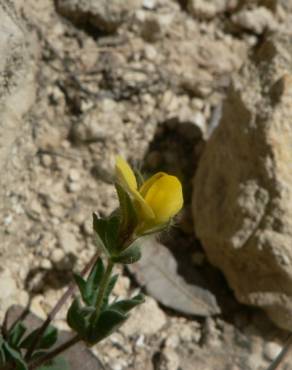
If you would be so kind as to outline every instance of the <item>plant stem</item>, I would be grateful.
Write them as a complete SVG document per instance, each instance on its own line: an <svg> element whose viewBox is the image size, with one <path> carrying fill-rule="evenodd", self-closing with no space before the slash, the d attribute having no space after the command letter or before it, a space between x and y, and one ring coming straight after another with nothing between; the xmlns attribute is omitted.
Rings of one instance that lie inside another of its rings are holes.
<svg viewBox="0 0 292 370"><path fill-rule="evenodd" d="M102 305L104 299L104 295L109 282L114 265L114 262L109 259L105 273L101 281L99 290L97 298L96 309L92 320L93 324L93 328L97 322L99 318Z"/></svg>
<svg viewBox="0 0 292 370"><path fill-rule="evenodd" d="M41 365L54 358L66 350L80 341L81 339L79 335L75 335L69 340L56 348L50 352L49 352L42 357L39 358L33 361L28 365L28 369L31 370L38 368Z"/></svg>
<svg viewBox="0 0 292 370"><path fill-rule="evenodd" d="M74 281L72 281L69 285L67 290L66 291L56 304L50 313L49 313L47 318L42 325L39 330L38 334L35 338L30 347L29 347L25 356L26 361L30 360L31 357L34 351L42 337L44 333L63 305L64 305L68 298L70 298L74 292L76 285ZM91 268L96 262L99 256L99 252L97 252L91 259L84 268L81 272L81 275L84 276Z"/></svg>

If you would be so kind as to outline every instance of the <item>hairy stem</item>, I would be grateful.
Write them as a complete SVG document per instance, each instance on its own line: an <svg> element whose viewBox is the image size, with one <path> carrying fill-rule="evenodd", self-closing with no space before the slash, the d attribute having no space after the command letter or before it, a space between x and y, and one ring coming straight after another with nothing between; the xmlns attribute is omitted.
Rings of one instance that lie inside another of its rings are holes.
<svg viewBox="0 0 292 370"><path fill-rule="evenodd" d="M114 261L113 263L110 259L108 262L108 264L105 273L101 281L100 286L100 287L97 298L96 309L92 320L93 322L93 327L95 323L96 324L99 318L102 305L104 299L104 295L109 282L114 265Z"/></svg>
<svg viewBox="0 0 292 370"><path fill-rule="evenodd" d="M30 347L29 347L25 356L26 361L30 360L31 357L35 349L39 343L44 333L50 324L67 300L71 297L74 292L76 285L74 281L72 281L69 285L67 290L66 291L56 304L40 328L38 334L35 338ZM96 262L99 256L99 252L97 252L91 259L84 268L81 273L83 277L91 268Z"/></svg>
<svg viewBox="0 0 292 370"><path fill-rule="evenodd" d="M69 340L43 356L33 361L28 365L28 369L31 370L35 369L44 364L50 360L51 360L66 350L80 341L82 339L78 336L80 335L75 335Z"/></svg>

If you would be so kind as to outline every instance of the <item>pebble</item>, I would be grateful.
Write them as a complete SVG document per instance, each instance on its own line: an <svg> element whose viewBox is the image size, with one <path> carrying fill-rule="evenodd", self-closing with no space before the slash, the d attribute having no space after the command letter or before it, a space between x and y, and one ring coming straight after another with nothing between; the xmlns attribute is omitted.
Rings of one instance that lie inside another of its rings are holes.
<svg viewBox="0 0 292 370"><path fill-rule="evenodd" d="M69 181L74 182L76 182L80 180L80 172L76 169L71 169L69 173L69 177L68 175Z"/></svg>
<svg viewBox="0 0 292 370"><path fill-rule="evenodd" d="M67 185L67 189L70 193L74 193L80 191L82 186L81 185L79 182L69 182Z"/></svg>
<svg viewBox="0 0 292 370"><path fill-rule="evenodd" d="M146 44L144 51L146 59L148 59L150 61L155 61L158 55L157 50L153 45L149 44L147 46Z"/></svg>
<svg viewBox="0 0 292 370"><path fill-rule="evenodd" d="M64 258L65 256L65 254L63 250L59 248L57 248L53 250L50 257L52 262L56 264L60 263Z"/></svg>
<svg viewBox="0 0 292 370"><path fill-rule="evenodd" d="M264 347L264 355L267 359L271 361L275 359L282 349L282 346L279 344L275 342L268 342L270 343L266 343Z"/></svg>
<svg viewBox="0 0 292 370"><path fill-rule="evenodd" d="M40 264L40 267L44 269L48 270L52 268L52 264L50 260L46 258L44 260L43 258Z"/></svg>
<svg viewBox="0 0 292 370"><path fill-rule="evenodd" d="M93 236L94 234L93 228L92 225L92 220L88 218L89 219L84 220L83 224L82 225L82 229L85 235L88 236Z"/></svg>
<svg viewBox="0 0 292 370"><path fill-rule="evenodd" d="M3 301L12 296L17 290L16 282L15 281L8 273L5 272L1 274L0 279L0 300Z"/></svg>
<svg viewBox="0 0 292 370"><path fill-rule="evenodd" d="M79 246L79 244L78 240L77 240L73 230L71 230L63 229L58 232L58 239L60 248L66 253L71 253L76 254L78 250Z"/></svg>
<svg viewBox="0 0 292 370"><path fill-rule="evenodd" d="M151 297L147 297L145 302L141 305L133 310L133 312L131 315L131 319L129 320L122 326L121 331L126 337L130 337L137 334L142 335L152 335L157 334L162 327L166 324L166 318L164 313L159 307L155 300Z"/></svg>
<svg viewBox="0 0 292 370"><path fill-rule="evenodd" d="M168 336L165 342L165 346L168 347L173 348L177 348L180 342L179 336L174 334Z"/></svg>
<svg viewBox="0 0 292 370"><path fill-rule="evenodd" d="M130 280L128 277L120 275L118 280L114 288L113 293L114 294L119 297L123 297L127 296L130 286Z"/></svg>
<svg viewBox="0 0 292 370"><path fill-rule="evenodd" d="M180 365L180 362L178 354L171 348L165 348L163 351L163 355L165 362L165 369L168 370L178 370Z"/></svg>
<svg viewBox="0 0 292 370"><path fill-rule="evenodd" d="M37 295L32 298L32 299L30 307L31 312L35 314L37 316L42 319L45 319L47 315L42 306L42 304L44 300L44 296L42 295Z"/></svg>
<svg viewBox="0 0 292 370"><path fill-rule="evenodd" d="M41 157L41 163L44 167L48 168L49 166L50 168L53 162L53 160L51 156L47 154L43 154Z"/></svg>
<svg viewBox="0 0 292 370"><path fill-rule="evenodd" d="M156 0L143 0L143 6L145 9L152 10L156 7L157 4L155 3L157 3Z"/></svg>

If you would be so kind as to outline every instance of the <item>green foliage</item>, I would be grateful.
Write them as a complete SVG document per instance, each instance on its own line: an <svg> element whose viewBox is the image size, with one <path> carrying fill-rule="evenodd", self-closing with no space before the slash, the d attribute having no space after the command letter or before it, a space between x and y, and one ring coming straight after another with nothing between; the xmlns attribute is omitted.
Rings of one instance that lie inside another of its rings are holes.
<svg viewBox="0 0 292 370"><path fill-rule="evenodd" d="M38 370L70 370L69 364L67 362L63 357L58 357L56 358L55 358L46 364L38 368Z"/></svg>
<svg viewBox="0 0 292 370"><path fill-rule="evenodd" d="M27 349L34 343L35 339L39 332L39 329L33 330L30 334L26 335L27 329L22 321L18 321L11 327L6 337L0 336L0 365L4 365L8 363L14 364L16 370L27 370L28 366L26 362L23 357L22 350ZM33 353L32 358L39 356L40 354L44 354L44 350L48 349L54 345L57 340L57 330L53 326L49 326L44 333L37 344Z"/></svg>
<svg viewBox="0 0 292 370"><path fill-rule="evenodd" d="M28 367L21 354L20 351L17 350L13 348L6 342L4 342L3 347L6 358L6 362L11 362L15 364L16 366L16 370L28 370Z"/></svg>
<svg viewBox="0 0 292 370"><path fill-rule="evenodd" d="M88 336L87 341L91 344L97 343L109 335L114 331L118 329L125 321L129 317L117 311L109 310L104 311L100 314L98 322L89 329L91 329Z"/></svg>
<svg viewBox="0 0 292 370"><path fill-rule="evenodd" d="M18 347L21 340L26 331L26 327L25 326L21 321L18 321L11 329L8 335L8 342L11 347L16 348Z"/></svg>
<svg viewBox="0 0 292 370"><path fill-rule="evenodd" d="M119 200L120 208L120 216L121 220L120 225L120 234L124 237L121 239L125 239L132 233L138 222L137 217L136 211L135 211L133 203L130 197L126 191L118 184L116 183L115 185Z"/></svg>
<svg viewBox="0 0 292 370"><path fill-rule="evenodd" d="M137 262L141 257L141 249L139 244L139 240L138 240L134 242L130 245L130 246L118 254L117 255L113 255L111 259L116 263L129 264L131 264Z"/></svg>
<svg viewBox="0 0 292 370"><path fill-rule="evenodd" d="M37 350L48 349L53 346L56 342L58 337L58 332L56 328L52 326L48 326L38 343L35 349ZM32 344L35 340L39 333L39 328L34 330L20 343L20 347L22 348L29 349Z"/></svg>
<svg viewBox="0 0 292 370"><path fill-rule="evenodd" d="M86 339L89 326L91 316L94 311L94 307L88 306L82 306L78 298L75 298L68 311L67 316L67 322L70 327L79 334L82 338Z"/></svg>
<svg viewBox="0 0 292 370"><path fill-rule="evenodd" d="M77 298L75 298L67 314L67 321L69 326L85 341L90 344L95 344L109 335L121 325L122 325L127 318L130 310L137 305L143 302L144 299L142 295L138 295L128 300L124 300L110 304L110 296L119 276L113 275L107 279L107 274L102 261L100 257L86 280L79 275L75 275L75 280L78 286L82 300L82 302ZM100 290L103 286L101 301L97 302ZM97 312L97 307L99 307Z"/></svg>
<svg viewBox="0 0 292 370"><path fill-rule="evenodd" d="M115 214L108 218L100 218L93 212L93 228L96 233L98 243L107 255L110 256L118 246L119 228L120 224L120 220L119 216L115 215Z"/></svg>
<svg viewBox="0 0 292 370"><path fill-rule="evenodd" d="M100 257L91 272L87 280L84 280L79 274L75 274L74 277L77 285L80 291L82 298L86 305L93 306L95 306L98 292L99 284L105 272L104 266L101 258Z"/></svg>
<svg viewBox="0 0 292 370"><path fill-rule="evenodd" d="M114 310L124 314L126 314L132 309L136 306L140 304L144 303L145 299L143 294L139 294L130 299L118 301L114 303L110 306L111 310Z"/></svg>

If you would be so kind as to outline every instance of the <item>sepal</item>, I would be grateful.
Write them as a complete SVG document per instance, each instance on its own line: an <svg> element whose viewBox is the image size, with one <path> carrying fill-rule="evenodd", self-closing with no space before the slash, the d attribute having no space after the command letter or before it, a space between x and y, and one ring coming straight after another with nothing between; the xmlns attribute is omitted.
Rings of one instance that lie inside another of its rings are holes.
<svg viewBox="0 0 292 370"><path fill-rule="evenodd" d="M114 214L108 218L102 218L98 217L96 213L93 213L93 228L96 234L98 244L106 254L106 255L110 256L117 247L118 243L120 223L120 218L118 215Z"/></svg>
<svg viewBox="0 0 292 370"><path fill-rule="evenodd" d="M110 305L110 309L116 311L117 311L123 314L126 314L135 307L145 302L145 298L143 294L138 294L130 299L118 301Z"/></svg>
<svg viewBox="0 0 292 370"><path fill-rule="evenodd" d="M121 326L125 322L128 317L129 316L117 311L111 310L104 310L100 315L99 319L97 323L91 327L90 333L88 337L88 343L92 344L92 345L97 343L105 338L111 334Z"/></svg>
<svg viewBox="0 0 292 370"><path fill-rule="evenodd" d="M111 257L112 261L116 263L127 264L131 264L137 262L141 257L141 250L140 246L139 239L138 239L120 253Z"/></svg>
<svg viewBox="0 0 292 370"><path fill-rule="evenodd" d="M89 320L91 316L94 311L94 307L82 307L82 306L78 298L75 298L70 307L67 314L67 321L68 325L84 339L86 340L89 326Z"/></svg>

